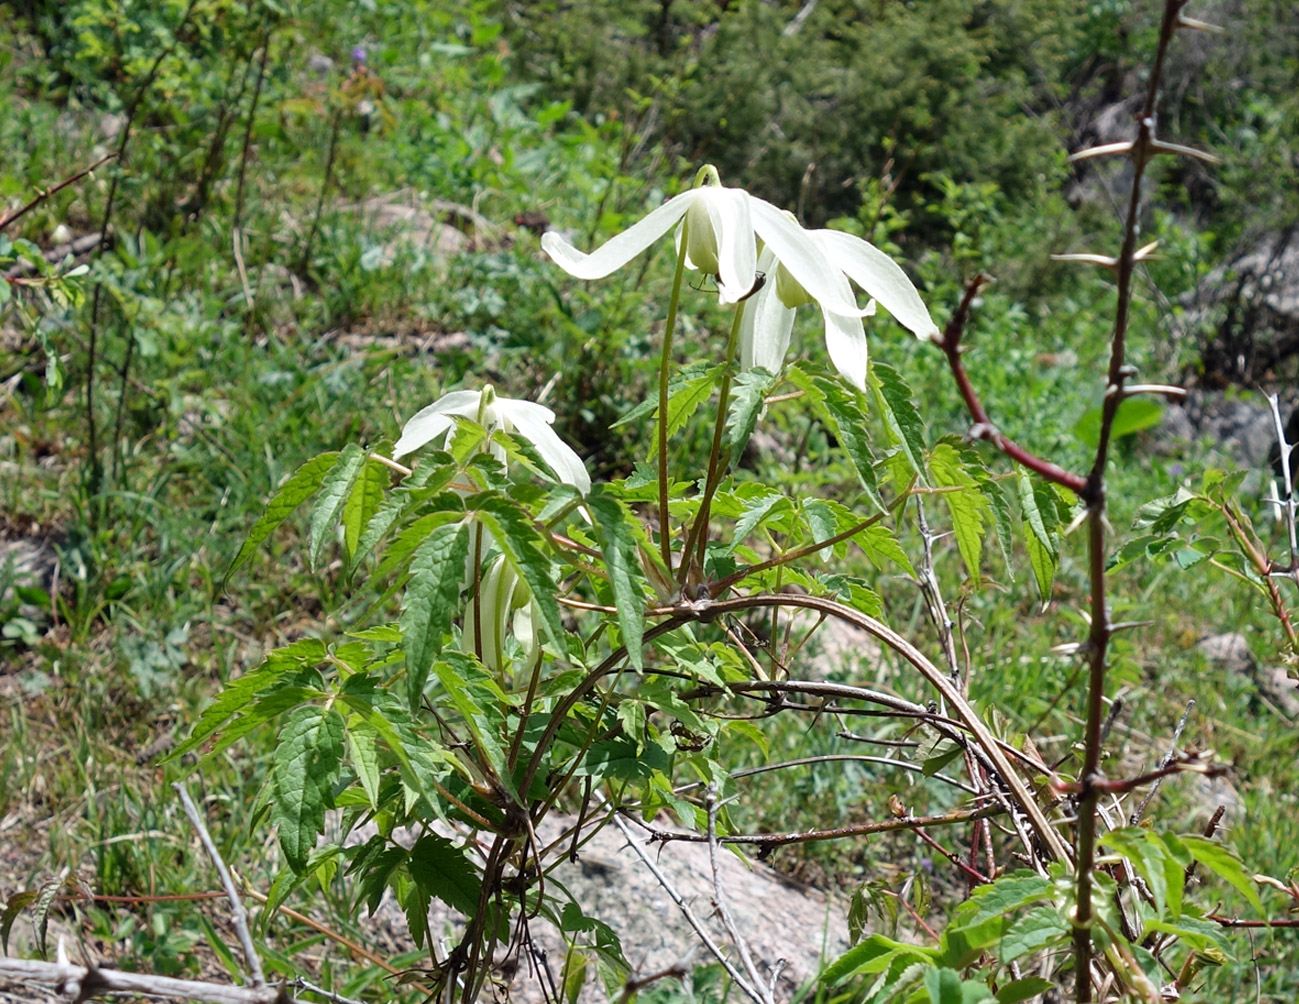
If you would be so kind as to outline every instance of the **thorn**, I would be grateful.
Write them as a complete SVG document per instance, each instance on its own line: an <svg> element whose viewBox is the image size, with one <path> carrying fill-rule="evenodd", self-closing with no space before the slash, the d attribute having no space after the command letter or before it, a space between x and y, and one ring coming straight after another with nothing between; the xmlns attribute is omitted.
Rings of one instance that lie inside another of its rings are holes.
<svg viewBox="0 0 1299 1004"><path fill-rule="evenodd" d="M1156 384L1133 384L1125 387L1123 393L1124 399L1141 394L1160 394L1171 397L1184 398L1188 395L1186 389L1172 385Z"/></svg>
<svg viewBox="0 0 1299 1004"><path fill-rule="evenodd" d="M1183 28L1191 30L1196 30L1214 34L1225 34L1225 29L1221 26L1179 14L1176 24L1176 28Z"/></svg>
<svg viewBox="0 0 1299 1004"><path fill-rule="evenodd" d="M58 940L56 952L56 963L60 966L70 966L70 961L62 934Z"/></svg>
<svg viewBox="0 0 1299 1004"><path fill-rule="evenodd" d="M1157 248L1159 242L1156 240L1149 243L1136 251L1133 256L1134 263L1150 259L1154 256L1154 252Z"/></svg>
<svg viewBox="0 0 1299 1004"><path fill-rule="evenodd" d="M1215 165L1221 163L1221 158L1211 153L1180 144L1170 143L1165 141L1151 139L1150 148L1154 153L1165 153L1183 155L1199 160L1205 163Z"/></svg>
<svg viewBox="0 0 1299 1004"><path fill-rule="evenodd" d="M1117 258L1097 254L1083 253L1073 253L1069 254L1053 254L1049 256L1050 260L1059 262L1092 264L1112 271L1117 269L1119 262Z"/></svg>
<svg viewBox="0 0 1299 1004"><path fill-rule="evenodd" d="M1112 634L1122 631L1151 626L1156 622L1150 620L1142 621L1130 621L1111 624L1109 629Z"/></svg>
<svg viewBox="0 0 1299 1004"><path fill-rule="evenodd" d="M1111 155L1131 155L1135 145L1133 141L1123 141L1089 148L1078 152L1068 158L1070 162L1078 162L1088 159Z"/></svg>

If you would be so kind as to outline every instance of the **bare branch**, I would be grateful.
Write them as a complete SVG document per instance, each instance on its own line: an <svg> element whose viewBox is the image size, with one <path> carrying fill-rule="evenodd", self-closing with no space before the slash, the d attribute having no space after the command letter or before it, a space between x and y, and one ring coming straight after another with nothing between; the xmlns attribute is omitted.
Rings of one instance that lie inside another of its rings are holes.
<svg viewBox="0 0 1299 1004"><path fill-rule="evenodd" d="M263 987L266 982L259 958L247 924L247 915L231 875L220 855L196 807L183 784L177 782L172 785L181 799L185 812L217 870L228 898L231 904L232 920L246 958L249 973L253 987Z"/></svg>
<svg viewBox="0 0 1299 1004"><path fill-rule="evenodd" d="M5 229L18 219L64 188L80 180L88 175L108 161L117 157L119 153L110 153L101 157L90 165L48 189L41 190L27 203L0 218L0 232Z"/></svg>
<svg viewBox="0 0 1299 1004"><path fill-rule="evenodd" d="M720 807L716 782L710 782L705 796L707 815L707 839L714 891L713 902L724 927L739 953L741 962L752 984L766 1004L774 1004L774 998L769 987L765 986L750 953L746 942L736 926L728 908L722 887L719 854L719 845L716 828L717 816Z"/></svg>
<svg viewBox="0 0 1299 1004"><path fill-rule="evenodd" d="M711 935L667 877L658 867L637 841L626 821L615 811L612 815L613 822L623 834L633 851L676 905L709 952L717 959L744 994L757 1004L766 1004L759 990L751 986L735 966L724 954ZM606 801L601 793L595 792L595 796L603 806Z"/></svg>

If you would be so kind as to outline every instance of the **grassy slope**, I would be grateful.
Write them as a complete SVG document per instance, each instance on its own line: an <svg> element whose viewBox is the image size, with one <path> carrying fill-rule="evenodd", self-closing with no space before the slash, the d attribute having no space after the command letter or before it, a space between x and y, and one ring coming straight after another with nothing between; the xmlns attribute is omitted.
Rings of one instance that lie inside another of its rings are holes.
<svg viewBox="0 0 1299 1004"><path fill-rule="evenodd" d="M245 89L208 204L191 220L178 211L202 171L203 144L231 91L227 76L237 45L161 69L174 100L150 92L120 187L116 247L96 269L114 299L100 312L97 416L105 478L91 493L84 405L88 311L37 307L70 373L65 389L48 400L38 384L43 361L29 338L3 358L3 373L23 372L0 391L0 506L56 530L66 605L36 646L5 645L0 798L6 893L74 868L100 894L188 891L212 884L205 862L194 857L168 785L185 768L152 766L151 743L181 733L218 686L271 646L305 633L334 633L361 611L344 606L336 568L309 574L291 531L220 590L222 575L268 491L303 458L350 441L390 441L403 418L467 374L485 373L515 396L532 396L558 372L549 397L569 435L615 474L632 444L601 439L612 415L642 393L650 329L666 280L664 256L598 290L564 283L538 256L535 236L509 223L518 212L543 211L587 240L613 231L677 182L676 173L616 122L584 123L516 73L492 15L431 3L378 14L321 4L277 25L247 172L245 270L256 298L250 310L230 251ZM1251 867L1281 876L1299 863L1287 826L1296 789L1290 725L1258 702L1247 680L1217 678L1191 645L1203 633L1244 629L1260 657L1273 656L1275 629L1245 594L1219 579L1158 572L1138 564L1118 582L1123 619L1153 618L1154 627L1129 639L1114 676L1129 705L1120 743L1140 763L1158 756L1187 698L1199 702L1185 744L1210 746L1235 765L1247 821L1230 834ZM1087 377L1101 358L1109 304L1102 287L1074 284L1049 301L1018 303L990 294L977 322L972 371L1006 430L1077 464L1085 454L1070 428L1091 400ZM1067 688L1074 666L1044 653L1077 631L1084 582L1076 544L1065 557L1051 610L1039 611L1026 574L975 595L965 605L975 693L1064 756L1077 719ZM0 190L10 201L92 159L143 70L140 58L108 89L76 77L103 56L63 53L61 67L37 59L38 42L9 21L0 110L4 148L23 151L0 168ZM403 188L473 208L501 227L450 260L400 249L392 266L377 265L378 236L345 205ZM84 908L92 933L143 969L193 972L205 936L195 906L157 903L146 908ZM254 736L203 784L230 808L219 837L257 885L275 871L274 849L253 809L265 753ZM759 826L798 815L813 825L835 822L895 790L898 777L842 772L810 782L772 782L753 816ZM873 351L903 371L925 403L932 436L964 429L938 359L884 324ZM919 866L920 846L899 842L787 856L782 863L839 884L852 876L900 880ZM1112 490L1120 529L1140 501L1169 492L1208 458L1154 458L1137 446L1127 451ZM81 234L98 226L113 169L61 193L23 221L22 234L43 243L59 222ZM939 247L917 255L939 321L955 297L950 253ZM348 51L359 43L384 90L369 131L363 131ZM1272 1000L1294 996L1285 935L1256 945ZM1217 976L1219 1000L1252 998L1253 972L1242 962ZM881 586L896 624L916 618L912 588L896 581ZM276 921L274 946L286 958L316 946L308 931ZM335 895L316 903L339 929L364 936ZM1171 783L1160 798L1169 820L1189 812L1190 796ZM958 559L947 549L938 558L950 597L960 595ZM771 417L781 436L801 435L801 418L792 408ZM793 754L813 742L793 723L775 741ZM376 973L355 968L339 989L357 994ZM1015 247L984 218L979 231L992 246ZM252 81L258 53L247 44L239 73ZM1147 349L1148 363L1172 372L1179 361ZM308 64L313 51L335 60L323 75ZM1052 367L1042 356L1069 350L1077 359ZM308 249L318 200L325 208Z"/></svg>

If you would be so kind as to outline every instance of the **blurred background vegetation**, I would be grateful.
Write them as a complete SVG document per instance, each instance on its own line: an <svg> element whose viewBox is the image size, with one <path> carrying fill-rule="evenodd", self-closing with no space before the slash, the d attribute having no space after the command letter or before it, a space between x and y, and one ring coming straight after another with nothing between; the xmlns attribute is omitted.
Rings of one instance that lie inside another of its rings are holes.
<svg viewBox="0 0 1299 1004"><path fill-rule="evenodd" d="M643 428L609 426L647 394L671 269L659 251L639 271L596 286L569 282L539 254L538 233L553 225L589 248L687 184L701 162L803 219L864 235L903 262L941 324L976 271L997 276L972 325L970 368L992 413L1008 433L1067 466L1081 465L1114 305L1105 275L1050 261L1051 252L1116 253L1125 176L1117 162L1069 163L1072 150L1129 136L1159 15L1155 3L974 0L451 2L444 0L22 0L0 8L0 205L7 212L107 154L115 158L13 222L0 246L0 837L5 895L72 868L98 893L178 892L206 886L204 864L158 839L114 840L118 835L184 831L156 759L222 682L286 639L341 631L368 602L333 570L311 575L291 534L219 590L225 569L270 490L305 457L350 441L390 442L404 418L461 380L491 380L511 396L543 398L598 477L622 477L645 451ZM1126 439L1112 487L1115 525L1210 466L1263 466L1268 443L1209 421L1227 412L1258 428L1259 389L1293 390L1297 373L1299 257L1288 244L1299 218L1299 38L1289 2L1209 0L1189 12L1227 30L1179 37L1160 109L1162 134L1222 159L1161 161L1149 185L1142 226L1161 247L1141 278L1133 358L1145 379L1190 383L1193 401ZM1299 784L1291 717L1248 671L1208 660L1199 640L1238 631L1257 666L1277 664L1278 632L1248 590L1204 570L1137 560L1116 585L1123 619L1154 621L1117 654L1114 682L1127 696L1122 744L1140 764L1159 755L1188 698L1199 701L1186 738L1233 764L1234 840L1250 867L1283 877L1299 860L1290 832ZM977 697L1063 754L1077 726L1076 664L1047 654L1077 627L1085 580L1071 543L1049 610L1000 566L974 591L946 548L938 568L964 617ZM207 938L198 908L87 908L91 930L142 969L195 973ZM813 827L857 817L898 779L846 769L771 782L746 810L757 827L798 816ZM901 839L783 851L776 866L841 890L922 874L923 847ZM773 411L753 474L810 493L836 491L831 436L797 414ZM939 355L885 318L871 323L872 352L912 383L933 438L967 427ZM233 807L222 841L253 875L274 874L251 803L266 760L254 742L237 748L206 786ZM1281 937L1249 944L1213 977L1216 1000L1294 1000L1299 957ZM918 596L909 582L879 582L892 622L923 631ZM1204 793L1170 784L1161 798L1169 818L1201 811ZM700 325L684 339L683 359L722 344L717 326ZM812 755L819 738L793 724L772 747ZM1271 535L1257 474L1242 489L1242 504ZM284 966L310 939L289 925L277 933ZM329 921L361 937L347 902L337 902ZM843 665L843 677L888 680L882 667ZM377 994L372 971L344 991Z"/></svg>

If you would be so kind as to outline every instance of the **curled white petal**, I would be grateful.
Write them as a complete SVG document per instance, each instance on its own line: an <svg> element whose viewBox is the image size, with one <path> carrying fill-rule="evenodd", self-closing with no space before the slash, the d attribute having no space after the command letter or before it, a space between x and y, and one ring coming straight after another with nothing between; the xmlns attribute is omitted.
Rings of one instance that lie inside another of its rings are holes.
<svg viewBox="0 0 1299 1004"><path fill-rule="evenodd" d="M751 290L755 279L756 243L750 211L751 198L744 190L715 187L702 189L710 218L718 235L717 273L720 303L736 303Z"/></svg>
<svg viewBox="0 0 1299 1004"><path fill-rule="evenodd" d="M865 316L866 312L858 308L850 287L843 276L843 270L828 258L821 246L811 235L781 210L763 200L750 197L750 208L754 229L791 275L824 308L846 316Z"/></svg>
<svg viewBox="0 0 1299 1004"><path fill-rule="evenodd" d="M498 398L497 402L522 437L532 443L542 458L562 482L574 486L584 495L590 492L591 485L589 474L580 458L573 449L563 442L551 426L556 417L550 409L532 402Z"/></svg>
<svg viewBox="0 0 1299 1004"><path fill-rule="evenodd" d="M436 402L422 409L407 422L393 450L393 458L396 459L419 448L445 434L454 427L453 416L461 416L477 420L481 401L481 391L455 391L445 395Z"/></svg>
<svg viewBox="0 0 1299 1004"><path fill-rule="evenodd" d="M939 336L939 331L915 287L898 264L885 253L862 239L839 231L821 230L813 233L839 269L882 305L895 319L919 338L933 340Z"/></svg>
<svg viewBox="0 0 1299 1004"><path fill-rule="evenodd" d="M606 276L627 263L665 234L683 217L689 208L703 197L704 189L692 189L673 198L650 213L627 230L617 235L589 254L581 252L552 230L542 235L542 247L560 267L573 276L583 279L597 279Z"/></svg>
<svg viewBox="0 0 1299 1004"><path fill-rule="evenodd" d="M861 319L836 314L823 307L826 345L829 356L839 373L859 389L865 390L868 356L867 344ZM873 311L873 301L868 308Z"/></svg>
<svg viewBox="0 0 1299 1004"><path fill-rule="evenodd" d="M762 288L745 303L739 338L741 367L745 370L760 367L772 373L780 373L788 349L796 311L784 305L777 294L773 273L776 268L776 258L769 247L764 249L758 261L758 268L767 278Z"/></svg>

